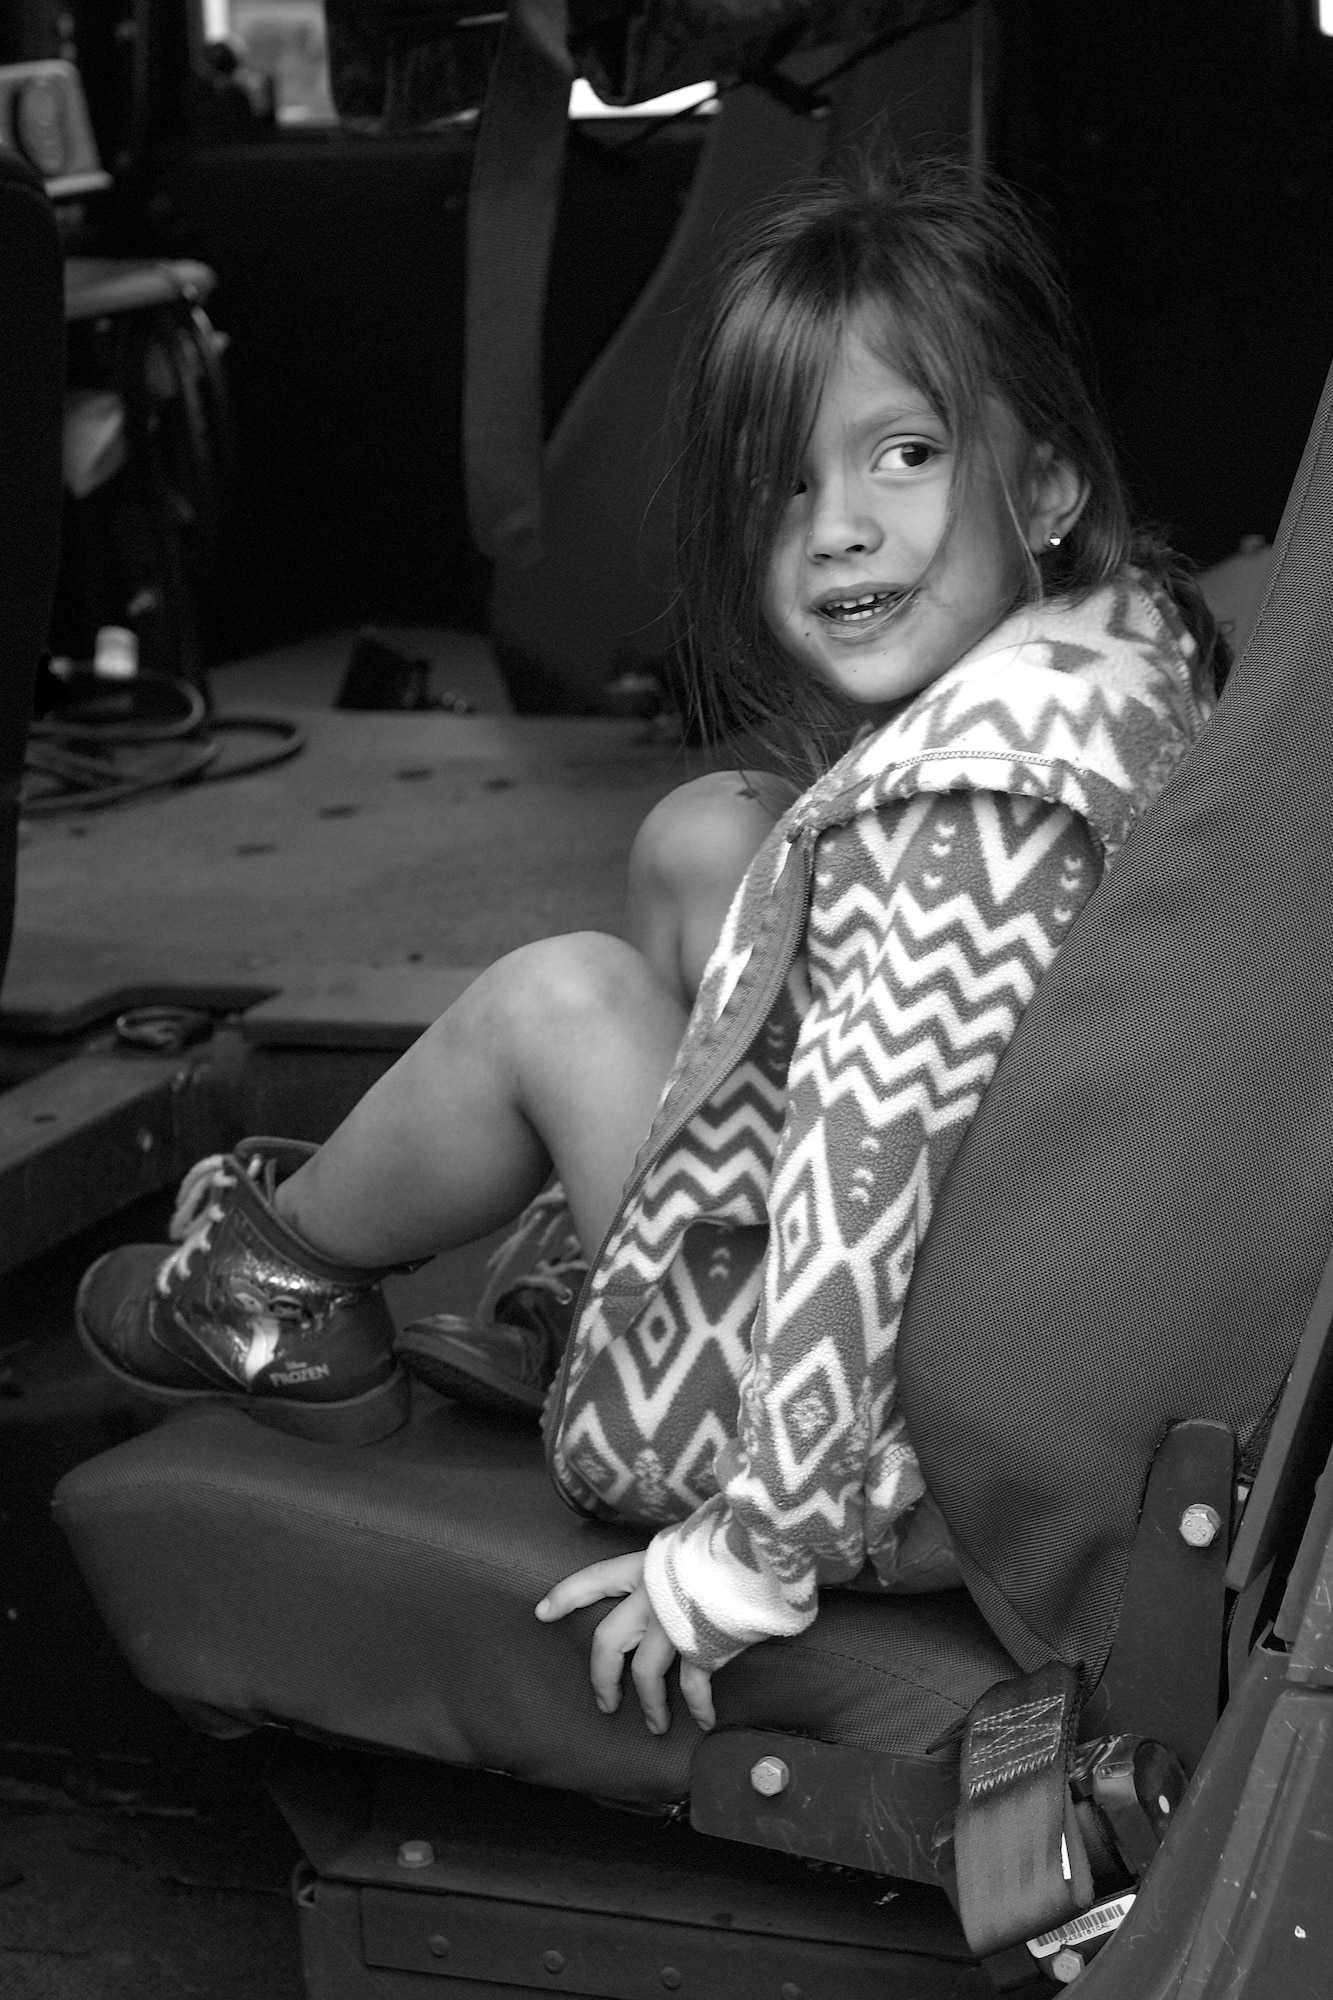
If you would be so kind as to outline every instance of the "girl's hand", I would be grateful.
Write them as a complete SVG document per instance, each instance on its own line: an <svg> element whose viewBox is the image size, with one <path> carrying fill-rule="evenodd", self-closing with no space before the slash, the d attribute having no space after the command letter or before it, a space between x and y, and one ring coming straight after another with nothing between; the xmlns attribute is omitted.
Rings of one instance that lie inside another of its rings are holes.
<svg viewBox="0 0 1333 2000"><path fill-rule="evenodd" d="M536 1606L536 1617L547 1623L608 1597L620 1597L624 1600L600 1622L594 1636L591 1657L591 1680L597 1704L604 1714L613 1713L620 1704L624 1656L633 1654L631 1673L649 1732L663 1735L671 1724L664 1677L677 1653L653 1611L643 1582L644 1554L634 1553L593 1564L558 1583ZM678 1678L687 1708L700 1727L709 1731L715 1724L710 1673L683 1660Z"/></svg>

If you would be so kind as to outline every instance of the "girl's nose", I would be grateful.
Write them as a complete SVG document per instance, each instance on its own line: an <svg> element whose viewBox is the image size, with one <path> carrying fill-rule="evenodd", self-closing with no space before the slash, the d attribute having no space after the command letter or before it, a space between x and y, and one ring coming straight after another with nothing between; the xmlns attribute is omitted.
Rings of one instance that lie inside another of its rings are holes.
<svg viewBox="0 0 1333 2000"><path fill-rule="evenodd" d="M865 506L849 481L826 482L815 491L807 536L807 553L811 560L838 560L849 556L873 553L882 544L883 534L871 511Z"/></svg>

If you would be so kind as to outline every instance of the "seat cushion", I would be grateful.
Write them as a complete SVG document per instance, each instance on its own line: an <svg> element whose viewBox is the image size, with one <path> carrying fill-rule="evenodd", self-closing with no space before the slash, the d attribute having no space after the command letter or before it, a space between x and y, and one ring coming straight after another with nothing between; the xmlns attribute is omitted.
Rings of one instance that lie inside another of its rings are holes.
<svg viewBox="0 0 1333 2000"><path fill-rule="evenodd" d="M586 1521L568 1511L548 1484L536 1429L452 1405L418 1387L409 1426L378 1447L336 1447L287 1437L221 1405L201 1406L77 1468L59 1486L55 1507L102 1613L135 1671L148 1687L220 1730L271 1723L640 1805L684 1799L697 1730L674 1693L672 1727L662 1739L648 1735L631 1692L614 1718L597 1712L588 1683L588 1645L602 1609L576 1613L555 1627L537 1624L532 1607L553 1583L578 1567L643 1544L644 1534ZM1015 1670L963 1592L900 1599L833 1591L805 1636L758 1645L722 1670L714 1684L719 1724L775 1728L939 1765L944 1799L950 1797L961 1721L984 1689Z"/></svg>

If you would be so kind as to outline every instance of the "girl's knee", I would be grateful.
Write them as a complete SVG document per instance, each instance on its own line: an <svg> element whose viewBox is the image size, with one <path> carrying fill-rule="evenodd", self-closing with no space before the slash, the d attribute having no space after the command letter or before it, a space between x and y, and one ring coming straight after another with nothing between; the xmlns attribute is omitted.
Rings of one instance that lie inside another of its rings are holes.
<svg viewBox="0 0 1333 2000"><path fill-rule="evenodd" d="M683 898L709 888L730 895L776 820L796 796L796 788L783 779L732 771L707 774L674 790L648 814L635 839L630 858L630 894L655 894Z"/></svg>
<svg viewBox="0 0 1333 2000"><path fill-rule="evenodd" d="M640 953L622 940L604 933L586 931L540 940L521 947L489 966L463 995L457 1008L435 1025L444 1033L453 1014L460 1011L472 1022L483 1023L490 1039L515 1047L536 1037L557 1040L565 1031L581 1031L645 1005L650 999L651 974Z"/></svg>

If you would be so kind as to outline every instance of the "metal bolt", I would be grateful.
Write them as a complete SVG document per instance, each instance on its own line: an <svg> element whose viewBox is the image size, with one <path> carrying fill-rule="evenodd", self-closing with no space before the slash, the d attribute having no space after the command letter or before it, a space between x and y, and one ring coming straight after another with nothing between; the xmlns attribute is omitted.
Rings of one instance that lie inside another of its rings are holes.
<svg viewBox="0 0 1333 2000"><path fill-rule="evenodd" d="M1216 1509L1206 1503L1194 1503L1187 1507L1181 1517L1178 1531L1189 1546L1200 1548L1208 1547L1216 1538L1221 1528L1221 1517Z"/></svg>
<svg viewBox="0 0 1333 2000"><path fill-rule="evenodd" d="M441 1934L434 1934L427 1939L428 1949L432 1955L438 1958L442 1958L448 1955L450 1948L449 1940Z"/></svg>
<svg viewBox="0 0 1333 2000"><path fill-rule="evenodd" d="M1085 1961L1080 1953L1070 1948L1064 1948L1049 1961L1050 1969L1056 1980L1063 1984L1072 1983L1084 1970Z"/></svg>
<svg viewBox="0 0 1333 2000"><path fill-rule="evenodd" d="M662 1986L671 1992L677 1989L682 1985L682 1975L677 1969L671 1966L667 1966L661 1969L660 1978Z"/></svg>
<svg viewBox="0 0 1333 2000"><path fill-rule="evenodd" d="M790 1784L791 1774L785 1761L775 1756L764 1756L751 1768L750 1778L753 1789L762 1796L774 1797L782 1793Z"/></svg>
<svg viewBox="0 0 1333 2000"><path fill-rule="evenodd" d="M559 1974L564 1970L565 1960L562 1954L555 1950L548 1950L543 1955L542 1963L545 1969L552 1974Z"/></svg>
<svg viewBox="0 0 1333 2000"><path fill-rule="evenodd" d="M412 1839L401 1844L397 1856L398 1865L410 1869L419 1869L433 1866L435 1858L434 1851L430 1842L419 1839Z"/></svg>

